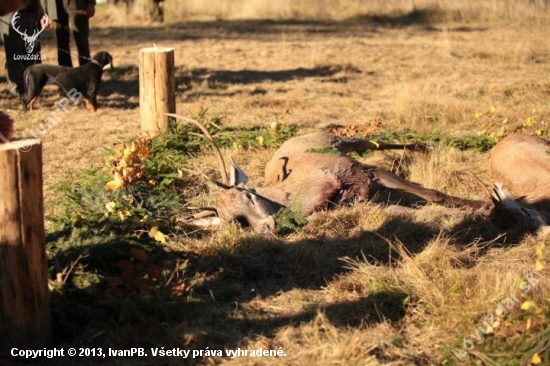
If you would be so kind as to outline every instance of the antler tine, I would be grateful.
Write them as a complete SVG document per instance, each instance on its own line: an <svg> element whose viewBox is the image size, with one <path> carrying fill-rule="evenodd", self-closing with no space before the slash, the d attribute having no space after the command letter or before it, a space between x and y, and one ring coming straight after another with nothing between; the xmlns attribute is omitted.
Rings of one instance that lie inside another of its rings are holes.
<svg viewBox="0 0 550 366"><path fill-rule="evenodd" d="M466 170L466 174L467 173L473 177L480 186L487 194L490 200L492 198L492 194L489 190L484 184L481 180L476 174L469 170Z"/></svg>
<svg viewBox="0 0 550 366"><path fill-rule="evenodd" d="M218 158L218 163L220 171L224 185L229 185L229 179L222 153L209 132L201 123L193 119L182 116L175 114L169 113L165 113L165 115L175 118L183 120L194 125L200 129L203 135L195 134L201 137L208 141L213 148Z"/></svg>

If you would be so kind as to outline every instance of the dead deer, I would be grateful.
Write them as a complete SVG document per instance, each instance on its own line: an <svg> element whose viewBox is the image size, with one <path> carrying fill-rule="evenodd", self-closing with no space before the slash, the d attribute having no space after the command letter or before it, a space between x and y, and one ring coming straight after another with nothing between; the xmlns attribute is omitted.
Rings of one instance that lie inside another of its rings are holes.
<svg viewBox="0 0 550 366"><path fill-rule="evenodd" d="M216 150L224 184L218 184L225 189L218 201L216 209L219 218L228 222L236 221L251 227L257 232L269 232L275 229L274 215L282 208L290 206L299 210L299 214L307 217L317 211L327 210L349 202L365 201L374 197L380 190L387 189L410 193L430 202L455 206L465 206L477 209L484 207L484 202L460 198L448 195L433 189L425 188L404 179L391 172L361 163L345 155L354 151L392 149L425 150L428 146L420 143L410 144L391 144L350 137L343 137L322 133L315 133L292 138L284 143L275 153L265 168L265 187L253 189L247 187L248 175L231 159L230 177L226 174L223 158L213 139L198 122L182 117L171 115L197 125L203 132L204 136Z"/></svg>
<svg viewBox="0 0 550 366"><path fill-rule="evenodd" d="M489 161L491 178L495 184L496 205L501 207L505 211L512 213L517 220L527 225L529 229L535 230L550 224L550 142L540 137L517 134L511 134L506 137L495 146L491 152Z"/></svg>

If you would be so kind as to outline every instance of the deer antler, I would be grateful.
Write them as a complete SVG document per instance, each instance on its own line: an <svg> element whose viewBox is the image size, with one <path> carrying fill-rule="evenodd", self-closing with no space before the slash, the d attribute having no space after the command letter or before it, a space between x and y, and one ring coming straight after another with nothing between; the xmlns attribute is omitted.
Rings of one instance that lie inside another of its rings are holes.
<svg viewBox="0 0 550 366"><path fill-rule="evenodd" d="M178 119L180 119L192 124L199 128L203 134L202 135L198 134L192 134L201 137L208 141L213 148L217 156L218 160L219 169L222 176L222 180L224 185L229 186L229 179L222 154L208 130L199 122L190 118L189 118L175 114L169 113L165 113L165 115Z"/></svg>

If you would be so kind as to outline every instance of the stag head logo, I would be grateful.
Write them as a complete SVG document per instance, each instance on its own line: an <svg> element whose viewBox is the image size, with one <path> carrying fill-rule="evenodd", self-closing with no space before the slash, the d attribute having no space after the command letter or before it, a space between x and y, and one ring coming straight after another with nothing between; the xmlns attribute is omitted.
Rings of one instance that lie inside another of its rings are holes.
<svg viewBox="0 0 550 366"><path fill-rule="evenodd" d="M33 50L35 46L36 41L38 37L43 31L45 29L48 22L48 17L45 13L46 20L43 26L39 31L35 29L32 35L30 36L26 32L21 32L16 24L16 23L19 18L19 11L16 11L12 17L11 24L14 30L21 35L25 43L26 52L30 54Z"/></svg>

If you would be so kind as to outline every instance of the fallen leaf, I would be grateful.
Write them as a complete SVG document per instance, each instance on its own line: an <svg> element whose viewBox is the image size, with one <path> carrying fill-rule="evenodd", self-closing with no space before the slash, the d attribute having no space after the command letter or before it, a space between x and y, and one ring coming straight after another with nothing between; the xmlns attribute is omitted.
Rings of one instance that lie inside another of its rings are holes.
<svg viewBox="0 0 550 366"><path fill-rule="evenodd" d="M131 248L130 252L131 256L141 262L146 262L148 257L147 253L143 250L136 248Z"/></svg>
<svg viewBox="0 0 550 366"><path fill-rule="evenodd" d="M532 356L531 363L532 364L537 365L541 363L542 361L540 355L537 353L536 353Z"/></svg>

